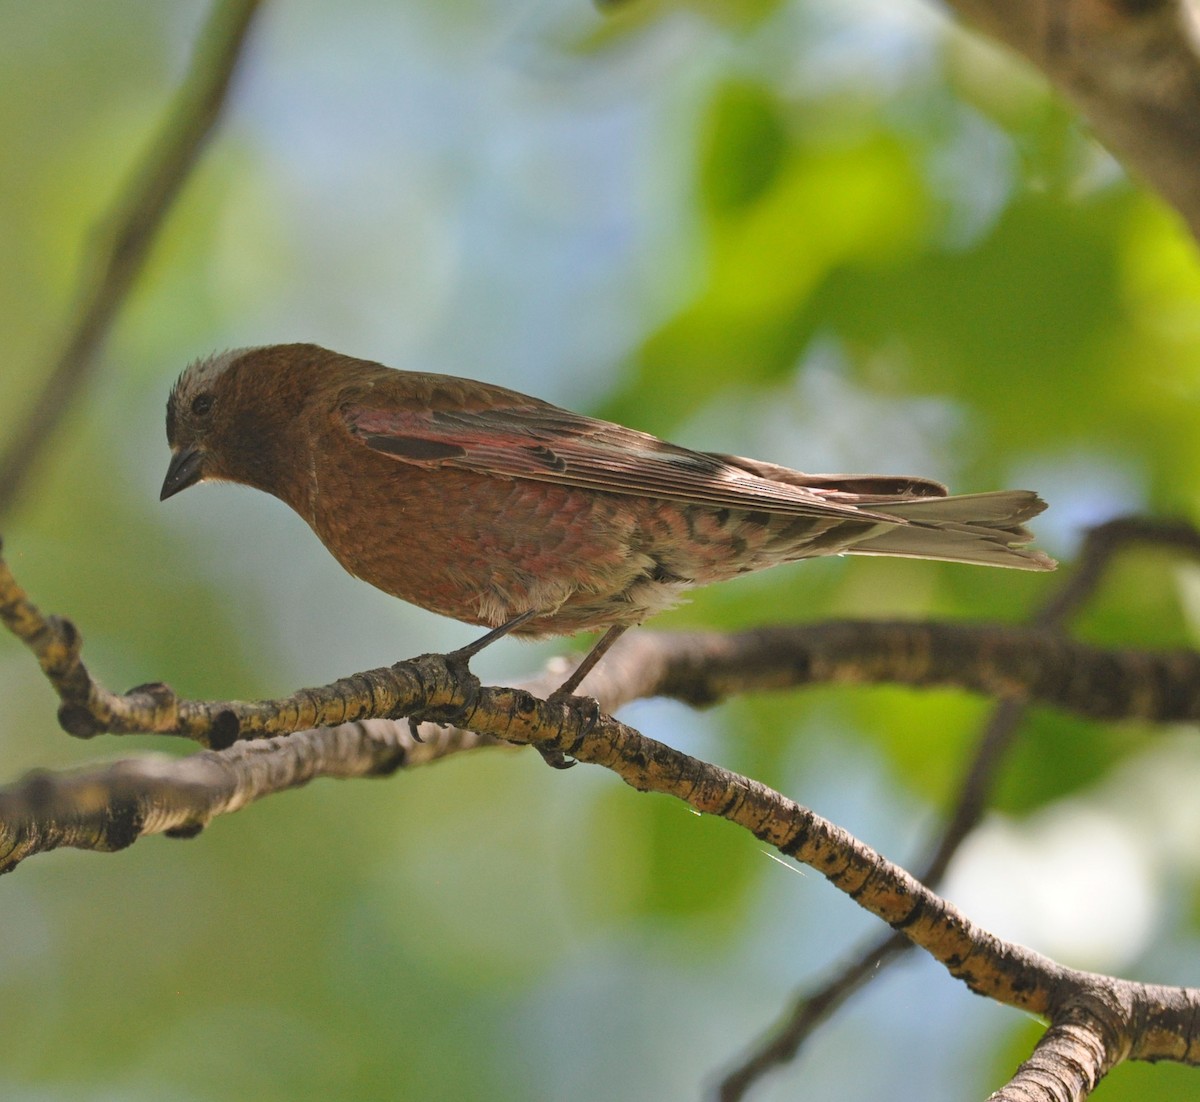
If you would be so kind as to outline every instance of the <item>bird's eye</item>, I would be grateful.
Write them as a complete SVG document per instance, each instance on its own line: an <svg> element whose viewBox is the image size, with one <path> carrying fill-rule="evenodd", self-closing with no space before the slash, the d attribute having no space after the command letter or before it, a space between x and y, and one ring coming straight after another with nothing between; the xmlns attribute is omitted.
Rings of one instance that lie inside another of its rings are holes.
<svg viewBox="0 0 1200 1102"><path fill-rule="evenodd" d="M197 416L205 416L210 412L213 406L213 398L211 394L204 393L195 397L191 404L191 412Z"/></svg>

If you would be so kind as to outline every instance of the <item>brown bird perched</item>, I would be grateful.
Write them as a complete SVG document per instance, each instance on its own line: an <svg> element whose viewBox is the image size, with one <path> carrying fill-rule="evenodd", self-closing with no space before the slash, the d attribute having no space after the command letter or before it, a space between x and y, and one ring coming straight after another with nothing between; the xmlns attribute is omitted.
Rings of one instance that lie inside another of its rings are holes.
<svg viewBox="0 0 1200 1102"><path fill-rule="evenodd" d="M167 409L167 437L173 453L161 494L163 500L204 479L240 482L275 495L299 513L346 570L392 595L458 620L494 629L456 655L464 660L504 634L541 637L603 628L606 632L559 692L571 693L621 632L673 604L689 589L794 560L830 554L890 555L1036 570L1052 570L1055 561L1023 546L1033 537L1022 525L1046 506L1025 489L948 497L945 486L919 477L808 475L766 462L682 448L648 434L571 412L499 386L453 377L396 370L303 343L231 350L190 364L172 390Z"/></svg>

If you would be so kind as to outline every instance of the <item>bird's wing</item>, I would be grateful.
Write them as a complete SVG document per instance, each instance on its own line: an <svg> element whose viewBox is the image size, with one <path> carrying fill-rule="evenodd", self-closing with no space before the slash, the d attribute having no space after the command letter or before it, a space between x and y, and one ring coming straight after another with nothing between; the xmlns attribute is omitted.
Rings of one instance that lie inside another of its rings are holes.
<svg viewBox="0 0 1200 1102"><path fill-rule="evenodd" d="M377 408L370 393L340 407L340 415L351 436L372 450L417 467L463 469L502 478L521 478L592 490L744 510L803 516L837 516L905 525L905 519L856 507L855 500L877 507L891 501L946 494L943 486L922 480L864 476L809 476L768 464L682 448L641 432L574 413L497 388L498 406L477 402L421 404L406 401L401 408Z"/></svg>

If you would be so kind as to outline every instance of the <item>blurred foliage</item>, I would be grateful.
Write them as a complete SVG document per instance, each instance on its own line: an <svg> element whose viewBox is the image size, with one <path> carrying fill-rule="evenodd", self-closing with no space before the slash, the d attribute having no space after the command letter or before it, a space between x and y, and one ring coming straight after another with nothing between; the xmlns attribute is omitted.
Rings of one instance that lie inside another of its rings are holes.
<svg viewBox="0 0 1200 1102"><path fill-rule="evenodd" d="M223 133L203 159L107 349L101 371L48 449L22 508L3 521L6 554L36 601L79 622L91 666L116 688L159 677L196 696L271 694L465 639L464 629L397 606L343 575L293 515L251 492L217 488L159 508L163 400L177 370L211 348L306 338L399 365L481 376L694 444L822 470L876 469L938 477L964 492L1027 483L1052 501L1037 527L1042 545L1070 561L1082 527L1133 508L1199 519L1200 266L1174 214L1132 185L1032 73L915 5L627 2L607 16L574 1L518 8L478 0L431 12L423 5L267 5ZM0 1084L9 1098L381 1098L689 1098L786 1005L792 986L840 961L874 926L814 874L781 869L739 832L581 770L551 776L532 755L495 752L386 781L318 785L221 821L190 845L154 838L112 858L64 853L38 858L6 880L0 999L9 1010ZM0 68L0 313L10 355L0 375L0 434L19 420L62 329L89 229L155 126L184 67L203 4L7 4ZM841 687L733 701L707 715L647 704L630 717L650 734L778 786L903 860L913 860L950 801L989 703L954 693ZM705 590L655 626L730 628L835 615L1021 620L1059 583L1055 578L923 563L836 559ZM1158 733L1038 712L1026 723L998 785L995 815L1021 817L1072 799L1107 809ZM856 1052L993 1051L995 1019L928 970L870 990L854 1023ZM1182 612L1187 575L1165 555L1139 554L1120 563L1076 626L1081 637L1110 646L1194 646L1196 623ZM52 698L27 656L0 643L5 776L142 750L154 742L72 744L54 726ZM877 1097L867 1058L853 1075L820 1035L802 1062L765 1085L759 1097ZM1174 1096L1195 1078L1179 1068L1122 1069L1097 1097ZM934 1063L889 1097L963 1098L962 1068ZM1200 854L1185 830L1163 877L1194 899ZM545 654L512 646L479 663L489 678L526 672ZM1156 899L1153 943L1190 946L1189 924ZM1005 1046L989 1089L1029 1051L1029 1031ZM1122 946L1125 975L1153 945ZM1016 856L995 877L1025 876Z"/></svg>

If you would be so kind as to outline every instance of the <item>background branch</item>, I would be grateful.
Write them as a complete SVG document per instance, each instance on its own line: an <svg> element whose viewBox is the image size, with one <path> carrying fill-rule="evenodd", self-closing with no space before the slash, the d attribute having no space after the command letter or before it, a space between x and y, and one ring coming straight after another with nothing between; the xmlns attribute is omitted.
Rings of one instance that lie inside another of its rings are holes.
<svg viewBox="0 0 1200 1102"><path fill-rule="evenodd" d="M1184 216L1194 236L1200 237L1200 177L1195 168L1200 151L1200 16L1190 0L1002 0L950 0L950 6L969 22L1031 61L1078 108L1105 144L1124 164L1141 174Z"/></svg>
<svg viewBox="0 0 1200 1102"><path fill-rule="evenodd" d="M96 243L82 266L74 311L62 349L42 373L44 381L27 414L18 421L15 436L0 453L0 517L14 506L36 461L52 441L55 430L88 379L100 349L147 258L157 234L219 120L254 17L262 0L224 0L216 5L194 51L192 62L176 101L141 164L134 171L109 212L97 222Z"/></svg>

